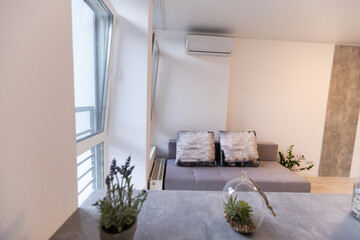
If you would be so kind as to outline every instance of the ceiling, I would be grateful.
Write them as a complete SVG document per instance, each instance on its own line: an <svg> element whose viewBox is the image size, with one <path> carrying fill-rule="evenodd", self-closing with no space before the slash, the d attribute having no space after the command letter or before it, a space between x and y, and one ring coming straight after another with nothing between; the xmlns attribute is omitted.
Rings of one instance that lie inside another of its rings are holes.
<svg viewBox="0 0 360 240"><path fill-rule="evenodd" d="M237 37L242 38L313 42L355 45L360 45L360 0L154 0L154 11L153 24L155 29L179 31L189 31L192 29L204 29L204 31L219 30L224 31L229 31Z"/></svg>

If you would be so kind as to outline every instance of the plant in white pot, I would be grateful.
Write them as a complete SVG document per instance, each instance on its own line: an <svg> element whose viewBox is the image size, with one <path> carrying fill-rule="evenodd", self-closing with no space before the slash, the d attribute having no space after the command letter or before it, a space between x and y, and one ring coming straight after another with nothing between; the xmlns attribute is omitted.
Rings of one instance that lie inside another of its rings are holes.
<svg viewBox="0 0 360 240"><path fill-rule="evenodd" d="M131 174L135 166L130 166L131 157L128 157L125 164L120 167L116 166L116 160L114 159L111 164L109 174L106 178L107 194L102 200L99 200L94 204L100 213L99 223L100 231L100 236L102 240L111 239L133 239L134 237L137 225L137 217L141 210L143 204L147 197L147 193L144 189L135 196L134 191L134 187L131 183Z"/></svg>

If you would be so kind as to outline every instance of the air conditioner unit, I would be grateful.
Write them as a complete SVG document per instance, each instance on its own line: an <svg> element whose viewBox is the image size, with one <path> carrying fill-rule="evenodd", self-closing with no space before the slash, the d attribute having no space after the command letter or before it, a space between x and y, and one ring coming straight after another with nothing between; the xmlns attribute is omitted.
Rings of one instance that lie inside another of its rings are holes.
<svg viewBox="0 0 360 240"><path fill-rule="evenodd" d="M149 184L148 189L153 190L162 190L163 188L163 181L165 168L166 160L165 158L156 158L153 165L152 171L149 178Z"/></svg>
<svg viewBox="0 0 360 240"><path fill-rule="evenodd" d="M229 36L220 36L212 35L214 36L207 35L191 34L187 34L186 41L186 52L189 54L205 55L228 56L232 54L234 47L235 41L235 37Z"/></svg>

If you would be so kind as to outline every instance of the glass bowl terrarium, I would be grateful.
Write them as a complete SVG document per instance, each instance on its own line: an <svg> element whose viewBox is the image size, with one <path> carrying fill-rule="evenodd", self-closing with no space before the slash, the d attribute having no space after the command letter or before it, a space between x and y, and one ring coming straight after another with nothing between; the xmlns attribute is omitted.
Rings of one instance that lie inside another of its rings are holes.
<svg viewBox="0 0 360 240"><path fill-rule="evenodd" d="M223 196L224 216L228 224L236 231L242 233L251 233L257 230L261 225L263 221L266 208L264 201L264 195L260 194L259 190L262 192L248 176L247 172L242 171L239 178L234 179L228 182L225 186L223 190Z"/></svg>

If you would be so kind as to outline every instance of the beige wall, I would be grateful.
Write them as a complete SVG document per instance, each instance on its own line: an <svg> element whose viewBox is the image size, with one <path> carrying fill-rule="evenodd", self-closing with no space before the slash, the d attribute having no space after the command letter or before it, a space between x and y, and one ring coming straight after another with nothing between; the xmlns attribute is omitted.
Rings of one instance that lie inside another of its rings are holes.
<svg viewBox="0 0 360 240"><path fill-rule="evenodd" d="M264 40L255 40L237 39L234 55L232 55L227 120L227 130L256 130L260 141L272 141L279 144L279 149L284 150L291 144L295 145L294 151L305 155L308 160L314 161L315 166L308 175L317 175L321 150L327 100L334 49L334 44L323 44L296 42L288 42Z"/></svg>
<svg viewBox="0 0 360 240"><path fill-rule="evenodd" d="M1 33L0 50L0 191L0 239L48 239L72 213L77 207L76 154L75 135L73 80L72 61L71 17L70 0L64 1L54 1L36 0L30 1L18 0L16 1L2 1L0 11L0 29Z"/></svg>

